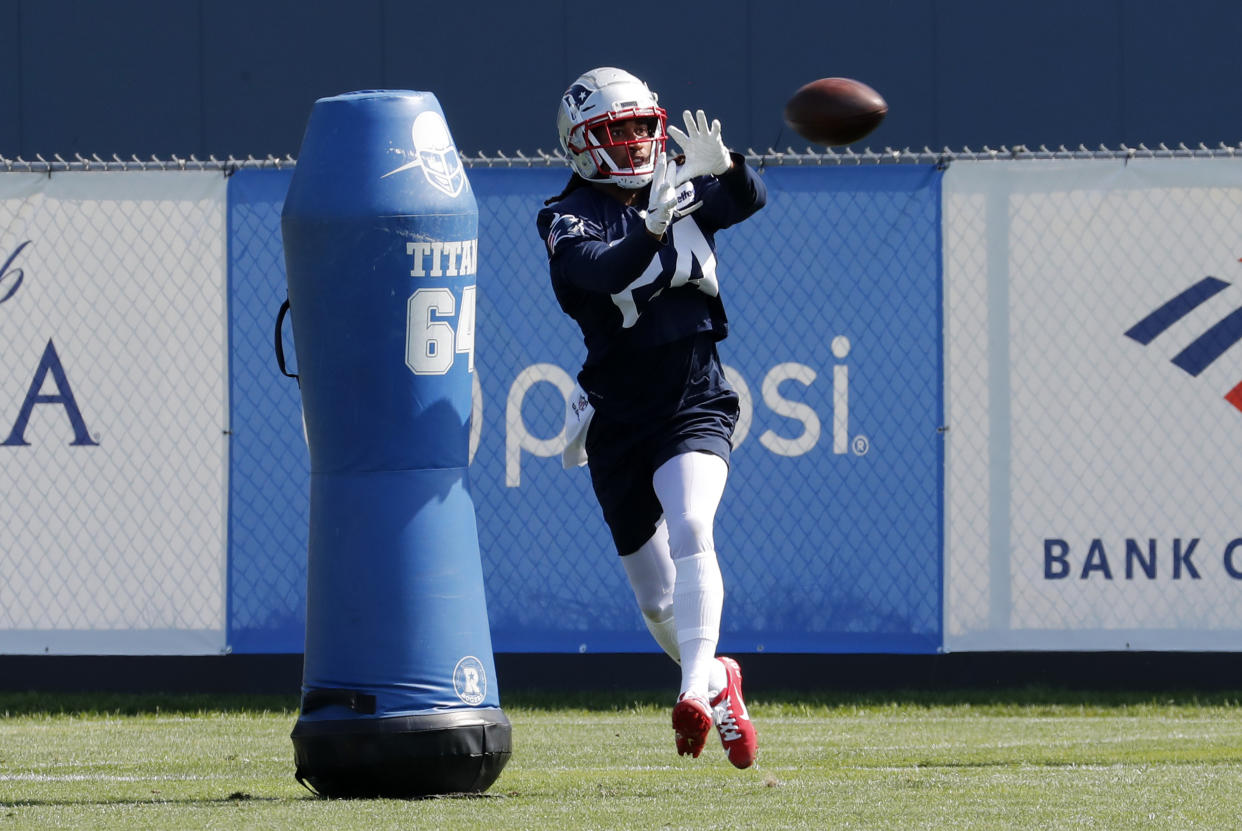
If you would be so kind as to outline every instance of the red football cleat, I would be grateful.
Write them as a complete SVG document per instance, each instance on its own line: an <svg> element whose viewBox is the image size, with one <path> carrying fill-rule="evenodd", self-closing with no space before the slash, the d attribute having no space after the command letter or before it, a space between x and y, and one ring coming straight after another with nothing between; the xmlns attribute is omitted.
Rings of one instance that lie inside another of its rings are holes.
<svg viewBox="0 0 1242 831"><path fill-rule="evenodd" d="M746 768L753 764L757 755L757 736L743 699L741 687L742 677L739 665L733 658L721 657L717 659L726 667L727 685L711 703L713 718L729 761L737 768Z"/></svg>
<svg viewBox="0 0 1242 831"><path fill-rule="evenodd" d="M675 733L676 745L679 755L690 755L697 758L703 749L707 735L713 723L712 712L706 700L701 697L683 694L674 707L672 713L672 723Z"/></svg>

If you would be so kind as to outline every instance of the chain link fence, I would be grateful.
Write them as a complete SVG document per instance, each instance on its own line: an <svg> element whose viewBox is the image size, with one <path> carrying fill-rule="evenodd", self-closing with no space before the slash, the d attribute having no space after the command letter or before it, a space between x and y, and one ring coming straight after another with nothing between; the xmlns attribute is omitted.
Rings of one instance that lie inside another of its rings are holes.
<svg viewBox="0 0 1242 831"><path fill-rule="evenodd" d="M5 518L0 529L0 647L5 651L106 650L127 639L132 648L151 652L216 651L223 645L225 620L225 539L221 501L226 479L226 318L224 274L223 180L211 173L178 173L175 184L163 173L138 171L124 176L0 174L0 492L4 492Z"/></svg>
<svg viewBox="0 0 1242 831"><path fill-rule="evenodd" d="M734 331L721 351L744 401L733 474L720 514L717 535L730 592L726 634L735 649L817 650L850 648L861 638L882 649L933 650L939 638L939 490L937 170L932 165L908 165L873 175L843 166L801 170L771 168L764 174L779 206L719 235L719 272ZM581 334L557 306L548 283L546 257L532 217L543 200L562 189L567 171L496 166L470 173L480 212L478 323L476 333L476 404L471 475L495 646L498 651L651 650L584 470L563 471L559 460L564 397L582 360ZM279 527L257 547L247 583L234 554L233 610L239 627L243 608L295 619L301 608L281 586L294 567L274 568L277 559L304 550L304 530ZM279 236L273 233L247 235L263 251L233 253L233 285L263 285L270 314L283 295L283 274L267 265L279 259ZM235 325L233 349L267 357L270 396L258 410L300 438L299 411L287 397L293 385L271 370L269 334L250 326L252 344L241 345L242 328ZM264 168L237 171L230 194L231 216L275 210L286 172ZM235 442L233 476L270 475L278 459L247 454ZM234 648L251 636L271 649L272 634L257 616L253 633L232 629ZM898 566L874 556L875 548L900 540L904 559ZM862 292L846 275L855 273L874 288ZM887 253L877 260L861 254L877 245ZM887 510L863 508L882 494ZM909 380L889 386L882 380L893 373ZM292 499L281 516L299 515ZM247 205L252 191L263 205Z"/></svg>
<svg viewBox="0 0 1242 831"><path fill-rule="evenodd" d="M1084 145L1031 148L1025 145L934 150L926 147L920 149L887 147L881 150L845 148L768 149L761 151L749 147L745 153L748 163L756 167L903 164L946 164L956 161L1102 159L1242 158L1242 143L1234 145L1222 143L1212 148L1203 143L1192 146L1181 143L1172 147L1162 143L1152 148L1146 145L1088 148ZM109 157L75 155L69 158L54 153L49 159L37 153L34 159L0 156L0 167L5 172L49 173L74 171L173 170L221 171L228 175L237 170L252 169L292 170L297 164L293 156L235 157L199 159L195 156L141 159L135 155L125 159L116 154ZM466 168L567 168L567 160L561 151L547 152L539 148L533 155L518 151L511 154L462 156Z"/></svg>
<svg viewBox="0 0 1242 831"><path fill-rule="evenodd" d="M1242 160L1225 154L1185 161L1170 157L1119 161L1114 157L957 166L945 184L944 201L949 473L946 542L946 643L954 649L1237 649L1242 579L1233 555L1241 544L1233 497L1242 486L1234 455L1242 429L1242 408L1227 398L1242 379L1237 343L1242 335L1236 279L1242 211ZM1197 302L1174 300L1209 277L1219 290ZM1140 338L1132 330L1161 308L1159 332Z"/></svg>
<svg viewBox="0 0 1242 831"><path fill-rule="evenodd" d="M943 648L1046 648L1077 628L1126 633L1206 623L1163 584L1148 584L1106 613L1107 592L1080 578L1093 537L1140 537L1140 519L1171 504L1153 469L1194 479L1186 438L1168 439L1177 397L1142 429L1165 450L1150 468L1095 466L1092 447L1122 416L1091 405L1100 388L1093 326L1102 305L1134 324L1190 272L1209 273L1233 241L1238 190L1228 183L1207 203L1171 180L1134 188L1130 201L1107 198L1119 234L1100 246L1098 193L1113 185L1085 181L1069 199L1031 197L1014 209L984 183L941 194L946 171L1065 168L1059 190L1073 194L1078 170L1235 159L1242 147L1216 147L748 153L771 191L768 208L718 237L721 289L733 328L720 353L744 402L730 482L718 518L717 539L728 592L722 646L736 651L929 652ZM280 375L272 351L272 324L286 292L278 217L295 159L54 159L1 159L0 346L6 355L0 433L11 437L24 402L35 396L24 447L0 446L6 492L20 494L0 554L8 580L0 607L0 651L30 651L47 630L75 632L64 644L86 644L100 631L190 632L159 650L297 652L302 645L309 471L296 383ZM466 159L480 211L476 400L470 469L496 651L652 651L583 470L564 471L559 460L564 389L582 359L581 335L555 304L533 216L569 175L559 154ZM1197 504L1210 504L1214 571L1219 572L1232 474L1209 475ZM141 192L141 179L198 176L215 189L201 206ZM1203 524L1187 502L1156 530L1161 551ZM1065 541L1076 580L1058 582L1044 575L1046 539ZM56 203L31 195L36 180L72 192L83 182L107 181L91 199ZM1147 497L1123 508L1131 524L1111 518L1120 479L1143 481ZM1237 580L1196 585L1209 610L1236 599ZM71 446L70 387L97 449ZM1108 391L1150 389L1151 378L1140 372L1109 380ZM1134 361L1134 344L1122 338L1104 356L1109 367ZM1143 290L1097 279L1099 274L1143 274ZM1075 429L1083 446L1043 457ZM1211 410L1210 434L1229 430L1229 414ZM100 412L124 426L130 442L101 426ZM105 332L104 348L74 341L87 331ZM45 351L51 341L67 381L60 384ZM42 244L72 230L75 247ZM1073 505L1077 532L1056 522ZM1165 610L1156 617L1124 612L1135 607ZM291 362L295 344L287 323L283 337ZM1152 223L1177 230L1152 236Z"/></svg>
<svg viewBox="0 0 1242 831"><path fill-rule="evenodd" d="M230 580L229 649L240 652L301 652L305 631L306 544L309 509L309 457L300 420L301 406L297 384L279 374L273 354L273 320L286 292L280 217L287 185L286 164L269 175L232 177L228 197L230 338L231 465L229 523L230 547ZM290 336L288 353L292 363L294 345Z"/></svg>

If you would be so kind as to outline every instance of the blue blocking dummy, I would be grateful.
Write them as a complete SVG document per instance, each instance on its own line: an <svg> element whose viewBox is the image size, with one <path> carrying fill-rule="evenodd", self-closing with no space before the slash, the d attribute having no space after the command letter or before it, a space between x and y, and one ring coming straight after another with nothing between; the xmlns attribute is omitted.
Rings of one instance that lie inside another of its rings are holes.
<svg viewBox="0 0 1242 831"><path fill-rule="evenodd" d="M292 734L298 779L326 797L405 797L484 790L496 779L511 754L511 726L500 708L483 587L475 514L467 479L473 369L478 210L475 199L435 96L426 92L366 91L320 99L312 109L281 218L290 307L311 465L306 645L301 710Z"/></svg>

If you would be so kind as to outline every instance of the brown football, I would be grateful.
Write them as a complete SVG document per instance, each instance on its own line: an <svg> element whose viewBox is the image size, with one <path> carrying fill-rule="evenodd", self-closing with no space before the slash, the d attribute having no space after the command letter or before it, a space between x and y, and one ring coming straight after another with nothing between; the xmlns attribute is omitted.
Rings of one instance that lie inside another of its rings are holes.
<svg viewBox="0 0 1242 831"><path fill-rule="evenodd" d="M884 99L871 87L857 80L837 77L814 80L798 89L787 102L784 109L784 121L801 137L814 143L829 146L838 146L852 144L867 136L877 128L887 115L888 106Z"/></svg>

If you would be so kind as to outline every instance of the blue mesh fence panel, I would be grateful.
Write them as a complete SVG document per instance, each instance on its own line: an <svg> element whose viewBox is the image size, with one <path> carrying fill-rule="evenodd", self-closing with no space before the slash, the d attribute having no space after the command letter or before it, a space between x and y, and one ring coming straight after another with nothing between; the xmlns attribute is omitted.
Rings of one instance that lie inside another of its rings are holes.
<svg viewBox="0 0 1242 831"><path fill-rule="evenodd" d="M738 449L729 487L718 518L717 538L729 592L723 636L738 649L780 651L936 651L941 639L942 410L939 209L941 172L930 165L880 168L769 168L765 173L770 203L760 214L721 235L721 279L735 332L722 346L722 358L742 374L754 398L754 421ZM805 428L761 402L765 375L785 361L804 365L816 373L813 381L786 380L775 389L781 396L809 406L821 422L819 439L810 450L786 457L769 449L771 434L791 438ZM835 406L834 384L847 392L846 406Z"/></svg>
<svg viewBox="0 0 1242 831"><path fill-rule="evenodd" d="M279 170L240 170L230 178L228 204L229 258L231 461L229 504L229 644L234 652L273 653L302 652L305 633L306 551L309 504L309 458L301 426L301 404L296 382L279 373L272 340L278 308L287 295L283 252L280 233L280 214L291 173ZM285 350L291 371L296 371L291 327L285 322Z"/></svg>
<svg viewBox="0 0 1242 831"><path fill-rule="evenodd" d="M720 351L744 397L743 422L716 534L727 594L721 648L736 651L835 652L933 652L941 645L942 474L940 172L931 166L768 168L769 205L752 219L718 235L719 278L733 329ZM560 191L568 176L565 170L476 168L469 171L480 214L476 372L481 395L471 473L495 651L653 651L583 470L564 471L556 450L564 403L557 384L575 375L584 352L577 327L561 313L549 286L544 251L532 219L542 200ZM295 384L277 372L270 339L276 308L285 295L278 215L288 172L242 170L230 183L234 418L230 603L232 648L241 652L300 651L304 605L307 461Z"/></svg>
<svg viewBox="0 0 1242 831"><path fill-rule="evenodd" d="M471 469L495 651L571 651L575 650L634 651L647 648L647 635L612 547L585 469L563 471L558 454L549 457L519 456L520 485L505 484L514 474L507 460L522 431L539 438L554 438L561 432L565 401L551 383L535 383L519 398L518 378L528 367L551 363L573 377L584 354L580 332L558 307L549 282L544 246L535 228L534 215L545 199L559 192L569 177L565 170L476 169L469 171L480 209L479 284L476 367L484 403L479 445ZM511 398L520 415L514 424L507 414Z"/></svg>

